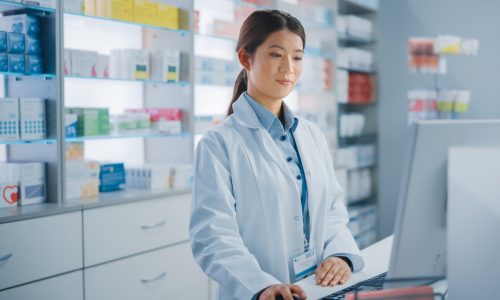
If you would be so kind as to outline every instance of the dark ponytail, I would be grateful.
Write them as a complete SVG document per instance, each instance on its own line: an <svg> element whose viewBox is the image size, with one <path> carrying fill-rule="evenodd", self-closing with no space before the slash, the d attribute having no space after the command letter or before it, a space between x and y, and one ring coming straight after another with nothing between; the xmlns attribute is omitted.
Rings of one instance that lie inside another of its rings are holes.
<svg viewBox="0 0 500 300"><path fill-rule="evenodd" d="M273 33L280 30L288 30L299 35L302 40L304 49L306 38L305 31L300 21L291 15L285 12L277 10L256 10L246 18L240 30L239 37L236 47L236 53L242 48L246 50L249 55L253 55L256 49ZM239 98L241 94L247 90L248 79L245 68L241 70L235 82L232 100L228 109L228 116L233 113L232 104Z"/></svg>

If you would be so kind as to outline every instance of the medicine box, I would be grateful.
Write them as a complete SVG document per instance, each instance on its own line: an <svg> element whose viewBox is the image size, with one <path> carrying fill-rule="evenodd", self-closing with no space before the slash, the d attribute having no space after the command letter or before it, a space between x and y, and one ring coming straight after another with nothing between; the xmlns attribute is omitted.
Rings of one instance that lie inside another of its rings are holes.
<svg viewBox="0 0 500 300"><path fill-rule="evenodd" d="M133 77L135 79L142 79L146 80L150 78L150 69L149 54L148 50L135 50L132 54L132 60L131 65L132 63Z"/></svg>
<svg viewBox="0 0 500 300"><path fill-rule="evenodd" d="M99 179L89 179L85 180L66 180L66 199L81 199L94 198L99 196Z"/></svg>
<svg viewBox="0 0 500 300"><path fill-rule="evenodd" d="M106 55L98 55L98 58L96 66L96 73L97 77L102 78L109 78L110 72L109 74L110 60L110 56Z"/></svg>
<svg viewBox="0 0 500 300"><path fill-rule="evenodd" d="M100 163L96 161L70 160L67 157L66 166L66 199L83 198L88 198L97 197L99 194L99 185ZM83 145L81 145L82 149Z"/></svg>
<svg viewBox="0 0 500 300"><path fill-rule="evenodd" d="M0 52L7 52L8 47L7 46L7 32L5 31L0 31Z"/></svg>
<svg viewBox="0 0 500 300"><path fill-rule="evenodd" d="M9 67L8 64L8 57L6 53L0 53L0 72L8 72Z"/></svg>
<svg viewBox="0 0 500 300"><path fill-rule="evenodd" d="M28 35L25 35L25 53L28 54L40 54L42 50L41 45L41 38L37 36L38 37L32 37Z"/></svg>
<svg viewBox="0 0 500 300"><path fill-rule="evenodd" d="M78 129L77 124L78 126L78 115L76 114L70 114L66 113L65 116L65 128L66 138L73 138L77 137Z"/></svg>
<svg viewBox="0 0 500 300"><path fill-rule="evenodd" d="M83 142L67 142L65 145L65 150L66 155L65 156L67 161L72 161L76 160L83 161L84 157L84 146Z"/></svg>
<svg viewBox="0 0 500 300"><path fill-rule="evenodd" d="M180 15L180 11L178 7L162 3L157 3L157 11L155 21L156 26L164 27L172 29L179 29Z"/></svg>
<svg viewBox="0 0 500 300"><path fill-rule="evenodd" d="M45 163L41 162L22 162L18 163L8 163L9 181L16 182L19 187L19 205L23 206L24 205L35 204L45 202Z"/></svg>
<svg viewBox="0 0 500 300"><path fill-rule="evenodd" d="M122 189L125 187L125 169L123 163L102 163L100 169L100 177L99 175L100 182L99 191L102 192L114 191Z"/></svg>
<svg viewBox="0 0 500 300"><path fill-rule="evenodd" d="M25 36L23 33L13 32L8 32L7 35L7 51L8 53L17 54L24 54L25 52Z"/></svg>
<svg viewBox="0 0 500 300"><path fill-rule="evenodd" d="M0 30L3 31L21 33L26 34L30 36L35 37L39 36L41 31L41 24L40 19L38 16L26 14L17 14L13 15L2 16L0 19Z"/></svg>
<svg viewBox="0 0 500 300"><path fill-rule="evenodd" d="M19 101L20 112L21 134L21 140L27 140L44 139L46 136L46 120L45 99L35 98L21 98Z"/></svg>
<svg viewBox="0 0 500 300"><path fill-rule="evenodd" d="M194 175L194 170L193 165L189 164L178 164L180 165L176 165L171 169L173 170L172 174L173 179L172 186L173 189L184 189L191 188L193 183Z"/></svg>
<svg viewBox="0 0 500 300"><path fill-rule="evenodd" d="M23 54L8 54L8 71L14 73L20 73L24 74L26 70L25 59L25 55Z"/></svg>
<svg viewBox="0 0 500 300"><path fill-rule="evenodd" d="M135 22L154 25L155 20L157 12L157 3L154 2L149 0L135 0L135 4L134 15Z"/></svg>
<svg viewBox="0 0 500 300"><path fill-rule="evenodd" d="M71 51L73 50L68 49L64 49L64 75L72 75L71 60Z"/></svg>
<svg viewBox="0 0 500 300"><path fill-rule="evenodd" d="M16 98L0 98L0 140L19 140L19 122L20 118L19 113L19 100Z"/></svg>
<svg viewBox="0 0 500 300"><path fill-rule="evenodd" d="M127 167L126 174L126 178L127 186L135 188L155 190L153 189L170 189L172 185L171 169L170 165L158 164L153 165L151 164L147 164L141 166Z"/></svg>
<svg viewBox="0 0 500 300"><path fill-rule="evenodd" d="M99 16L99 14L97 12L97 6L99 5L98 2L103 2L105 1L95 0L83 0L83 11L85 15L94 16ZM108 17L106 16L108 15L104 16L102 17Z"/></svg>
<svg viewBox="0 0 500 300"><path fill-rule="evenodd" d="M68 113L73 113L78 115L78 121L77 128L78 136L86 136L105 135L109 134L110 129L109 116L109 109L105 108L68 108Z"/></svg>
<svg viewBox="0 0 500 300"><path fill-rule="evenodd" d="M26 74L41 74L43 70L43 61L41 55L37 54L31 54L25 56L26 68Z"/></svg>
<svg viewBox="0 0 500 300"><path fill-rule="evenodd" d="M71 49L71 67L72 75L76 76L89 77L96 77L97 75L96 67L98 59L98 53L91 51L77 50Z"/></svg>
<svg viewBox="0 0 500 300"><path fill-rule="evenodd" d="M6 207L17 206L18 202L19 193L17 183L4 183L0 182L0 208Z"/></svg>
<svg viewBox="0 0 500 300"><path fill-rule="evenodd" d="M134 0L100 0L107 3L109 11L109 17L113 19L121 20L126 21L134 21Z"/></svg>
<svg viewBox="0 0 500 300"><path fill-rule="evenodd" d="M152 56L152 70L153 78L156 80L171 82L178 82L180 79L180 66L181 54L179 51L171 50L157 50Z"/></svg>

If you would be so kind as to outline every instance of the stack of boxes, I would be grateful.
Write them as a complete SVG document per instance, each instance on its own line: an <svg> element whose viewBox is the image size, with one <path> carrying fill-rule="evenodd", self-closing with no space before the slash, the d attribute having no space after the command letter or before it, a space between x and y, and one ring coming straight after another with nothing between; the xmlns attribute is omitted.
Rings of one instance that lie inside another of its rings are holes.
<svg viewBox="0 0 500 300"><path fill-rule="evenodd" d="M234 85L235 79L241 69L240 65L233 61L226 60L200 56L196 58L195 70L195 80L197 84L210 85L215 85L230 86Z"/></svg>
<svg viewBox="0 0 500 300"><path fill-rule="evenodd" d="M371 21L367 19L354 15L344 15L338 17L337 22L337 31L340 36L353 37L359 38L367 40L371 39L372 35L373 26Z"/></svg>
<svg viewBox="0 0 500 300"><path fill-rule="evenodd" d="M338 67L345 68L362 70L367 71L371 71L373 68L373 54L369 51L353 47L347 47L345 48L340 48L338 52L337 63Z"/></svg>
<svg viewBox="0 0 500 300"><path fill-rule="evenodd" d="M355 240L360 248L364 248L372 244L376 241L376 237L377 214L375 205L367 204L369 205L362 205L354 206L349 209L349 217L350 221L347 225L353 235Z"/></svg>
<svg viewBox="0 0 500 300"><path fill-rule="evenodd" d="M180 51L172 50L158 50L152 53L147 50L133 49L116 49L111 51L111 55L105 55L90 51L70 49L65 49L64 62L64 69L65 75L69 75L83 77L110 78L117 79L144 80L149 80L149 79L166 82L180 82L181 55Z"/></svg>
<svg viewBox="0 0 500 300"><path fill-rule="evenodd" d="M83 13L86 15L108 18L124 21L141 23L176 30L180 28L180 8L160 2L156 2L148 0L67 0L67 7L74 13Z"/></svg>
<svg viewBox="0 0 500 300"><path fill-rule="evenodd" d="M375 146L368 144L366 145L359 145L341 148L336 151L336 156L335 163L336 167L344 167L349 169L360 168L366 166L372 166L375 162Z"/></svg>
<svg viewBox="0 0 500 300"><path fill-rule="evenodd" d="M21 206L45 202L46 198L45 177L45 163L41 162L6 162L0 163L0 207Z"/></svg>
<svg viewBox="0 0 500 300"><path fill-rule="evenodd" d="M46 122L45 99L35 98L0 98L0 140L36 140L46 138Z"/></svg>
<svg viewBox="0 0 500 300"><path fill-rule="evenodd" d="M27 14L19 14L17 15L9 15L0 17L0 72L7 72L27 74L39 74L43 72L42 47L42 40L40 35L41 31L41 22L39 16Z"/></svg>
<svg viewBox="0 0 500 300"><path fill-rule="evenodd" d="M373 96L375 93L374 89L375 85L373 76L367 74L355 72L349 72L345 70L337 70L337 81L338 103L367 104L372 102L374 97Z"/></svg>
<svg viewBox="0 0 500 300"><path fill-rule="evenodd" d="M108 135L110 132L110 128L109 109L105 108L66 108L66 132L72 133L76 131L76 136L87 136ZM76 125L74 121L76 117Z"/></svg>
<svg viewBox="0 0 500 300"><path fill-rule="evenodd" d="M147 165L135 166L126 167L126 181L128 187L141 189L156 190L184 189L192 187L194 172L193 166L189 164L179 164L175 165L161 164L145 164Z"/></svg>

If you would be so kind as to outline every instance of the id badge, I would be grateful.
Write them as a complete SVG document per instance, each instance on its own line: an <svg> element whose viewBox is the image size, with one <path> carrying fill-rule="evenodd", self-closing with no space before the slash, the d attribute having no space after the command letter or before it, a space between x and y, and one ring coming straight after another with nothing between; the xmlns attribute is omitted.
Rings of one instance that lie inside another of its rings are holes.
<svg viewBox="0 0 500 300"><path fill-rule="evenodd" d="M295 278L295 282L310 275L315 271L317 267L317 263L316 250L311 248L310 250L303 252L299 255L293 257L292 260Z"/></svg>

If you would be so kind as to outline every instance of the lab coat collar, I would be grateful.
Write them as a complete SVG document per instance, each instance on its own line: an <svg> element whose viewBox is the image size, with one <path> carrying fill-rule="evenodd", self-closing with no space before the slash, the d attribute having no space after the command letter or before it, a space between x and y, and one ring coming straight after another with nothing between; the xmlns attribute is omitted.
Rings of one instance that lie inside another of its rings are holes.
<svg viewBox="0 0 500 300"><path fill-rule="evenodd" d="M269 131L271 124L263 124L257 115L254 109L249 102L253 99L246 99L246 97L251 97L245 93L247 92L243 92L236 101L232 105L234 115L239 122L241 124L247 127L255 129L261 128L261 127ZM287 126L286 130L291 130L292 134L296 129L299 122L298 119L287 105L283 102L284 115L286 122Z"/></svg>

